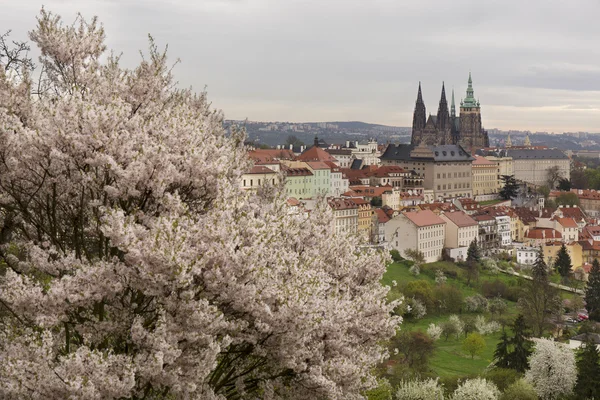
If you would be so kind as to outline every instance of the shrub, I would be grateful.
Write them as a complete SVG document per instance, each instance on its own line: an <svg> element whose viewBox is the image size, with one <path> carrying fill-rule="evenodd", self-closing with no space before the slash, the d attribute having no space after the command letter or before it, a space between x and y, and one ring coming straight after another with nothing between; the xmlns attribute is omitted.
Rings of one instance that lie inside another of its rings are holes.
<svg viewBox="0 0 600 400"><path fill-rule="evenodd" d="M505 391L505 389L519 380L521 376L516 370L503 368L494 368L485 372L482 377L489 381L493 382L497 386L500 391Z"/></svg>
<svg viewBox="0 0 600 400"><path fill-rule="evenodd" d="M406 314L411 317L415 319L421 319L427 314L427 310L425 305L419 300L414 298L407 299L407 310Z"/></svg>
<svg viewBox="0 0 600 400"><path fill-rule="evenodd" d="M490 298L499 297L505 298L508 291L507 285L503 282L499 280L492 281L488 281L481 284L481 292L486 298Z"/></svg>
<svg viewBox="0 0 600 400"><path fill-rule="evenodd" d="M461 291L456 287L452 285L443 285L438 287L434 288L433 292L434 294L435 302L438 312L443 313L460 313L463 305L463 295Z"/></svg>
<svg viewBox="0 0 600 400"><path fill-rule="evenodd" d="M403 292L406 298L414 298L420 301L424 304L427 309L434 309L434 301L435 303L434 293L430 284L430 283L424 280L416 280L407 283L405 287Z"/></svg>
<svg viewBox="0 0 600 400"><path fill-rule="evenodd" d="M447 279L447 278L443 271L439 269L437 271L436 269L435 280L436 284L440 285L444 285L446 283Z"/></svg>
<svg viewBox="0 0 600 400"><path fill-rule="evenodd" d="M374 388L366 392L367 400L392 400L392 395L393 389L390 383L387 379L379 379L377 387Z"/></svg>
<svg viewBox="0 0 600 400"><path fill-rule="evenodd" d="M393 261L394 262L398 263L402 261L404 261L404 259L401 255L398 250L394 249L390 251L390 255Z"/></svg>
<svg viewBox="0 0 600 400"><path fill-rule="evenodd" d="M532 385L524 379L519 379L513 383L506 388L500 398L500 400L539 400L536 392Z"/></svg>
<svg viewBox="0 0 600 400"><path fill-rule="evenodd" d="M416 276L420 275L420 269L419 265L415 263L409 268L409 272L413 275Z"/></svg>
<svg viewBox="0 0 600 400"><path fill-rule="evenodd" d="M443 332L443 331L442 327L433 323L431 323L428 328L427 330L427 334L434 340L439 340Z"/></svg>
<svg viewBox="0 0 600 400"><path fill-rule="evenodd" d="M420 265L422 273L435 279L437 271L440 270L450 279L458 279L462 277L464 273L458 265L454 263L446 262L443 261Z"/></svg>
<svg viewBox="0 0 600 400"><path fill-rule="evenodd" d="M442 385L440 385L438 379L435 379L428 379L424 381L415 380L409 381L405 381L400 384L396 393L396 400L444 400L444 390Z"/></svg>
<svg viewBox="0 0 600 400"><path fill-rule="evenodd" d="M494 298L488 302L488 309L492 316L497 313L499 317L500 316L506 312L508 308L508 306L506 302L501 298L499 297L495 297L497 298Z"/></svg>
<svg viewBox="0 0 600 400"><path fill-rule="evenodd" d="M476 378L467 380L460 385L454 392L451 400L497 400L500 395L498 388L493 383L481 378Z"/></svg>
<svg viewBox="0 0 600 400"><path fill-rule="evenodd" d="M485 335L494 333L498 331L501 327L499 323L495 321L486 322L484 315L478 315L475 319L475 325L476 329L480 334Z"/></svg>
<svg viewBox="0 0 600 400"><path fill-rule="evenodd" d="M488 302L486 298L480 294L475 295L471 296L464 299L465 309L470 312L483 312L487 311L488 307Z"/></svg>

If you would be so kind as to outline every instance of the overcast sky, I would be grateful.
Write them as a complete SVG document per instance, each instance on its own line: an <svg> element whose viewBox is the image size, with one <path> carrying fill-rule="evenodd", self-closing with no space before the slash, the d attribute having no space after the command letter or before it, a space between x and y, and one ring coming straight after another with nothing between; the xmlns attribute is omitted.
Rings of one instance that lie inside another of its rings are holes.
<svg viewBox="0 0 600 400"><path fill-rule="evenodd" d="M481 102L483 123L486 128L600 132L600 1L506 0L403 1L399 0L173 0L167 2L151 0L101 0L91 1L47 0L42 3L23 0L13 2L0 13L0 30L13 28L13 38L24 38L35 25L35 18L42 4L50 11L60 14L65 22L72 22L78 10L86 17L97 15L105 26L109 48L122 53L124 66L133 67L139 59L139 50L147 49L147 34L152 34L160 45L168 44L171 57L183 61L174 69L181 86L190 86L199 91L206 87L214 106L224 111L227 118L272 121L318 121L353 120L410 127L418 83L422 82L423 93L428 112L436 113L443 80L449 93L454 87L457 101L464 96L469 70L473 77L475 95Z"/></svg>

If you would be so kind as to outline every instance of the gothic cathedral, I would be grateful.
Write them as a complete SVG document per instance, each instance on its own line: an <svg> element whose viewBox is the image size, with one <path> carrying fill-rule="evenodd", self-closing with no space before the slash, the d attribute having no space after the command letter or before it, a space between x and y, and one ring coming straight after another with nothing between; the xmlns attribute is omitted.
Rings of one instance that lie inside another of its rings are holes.
<svg viewBox="0 0 600 400"><path fill-rule="evenodd" d="M443 85L437 115L426 115L426 109L422 98L421 87L419 82L418 94L413 118L411 144L416 145L422 144L427 145L436 145L457 144L470 151L484 147L489 147L489 140L487 132L482 128L480 108L480 102L474 99L471 75L469 73L467 96L460 104L460 116L456 117L454 94L452 90L452 99L449 113L444 84Z"/></svg>

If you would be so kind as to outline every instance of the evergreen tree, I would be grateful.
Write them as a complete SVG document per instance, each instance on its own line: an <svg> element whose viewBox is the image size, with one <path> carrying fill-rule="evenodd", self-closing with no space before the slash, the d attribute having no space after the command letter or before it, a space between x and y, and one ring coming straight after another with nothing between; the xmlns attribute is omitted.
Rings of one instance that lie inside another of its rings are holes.
<svg viewBox="0 0 600 400"><path fill-rule="evenodd" d="M535 336L540 337L542 336L548 312L549 310L552 315L556 309L562 305L559 294L556 289L549 285L548 269L543 257L543 254L540 248L535 264L532 269L532 280L526 284L519 300L519 306L524 314L529 320Z"/></svg>
<svg viewBox="0 0 600 400"><path fill-rule="evenodd" d="M597 321L600 321L600 264L597 259L594 259L588 278L585 296L585 300L587 309L589 313L590 318Z"/></svg>
<svg viewBox="0 0 600 400"><path fill-rule="evenodd" d="M480 251L475 238L470 244L467 253L466 268L467 266L467 285L470 285L471 279L477 279L478 275L478 265L481 259Z"/></svg>
<svg viewBox="0 0 600 400"><path fill-rule="evenodd" d="M524 315L519 315L515 320L513 324L513 329L514 335L510 342L513 350L510 354L509 362L510 368L522 373L525 372L529 365L528 363L528 359L532 351L531 349L532 343L529 339L530 333L525 321Z"/></svg>
<svg viewBox="0 0 600 400"><path fill-rule="evenodd" d="M503 183L503 186L499 193L499 194L504 200L508 200L517 197L518 193L518 184L516 180L513 175L501 175L501 179Z"/></svg>
<svg viewBox="0 0 600 400"><path fill-rule="evenodd" d="M477 242L475 238L470 244L468 249L467 256L467 263L472 262L479 263L481 259L480 251Z"/></svg>
<svg viewBox="0 0 600 400"><path fill-rule="evenodd" d="M496 349L494 353L494 358L496 361L496 367L501 368L511 368L510 363L510 351L509 347L510 345L510 341L506 332L504 331L502 334L500 342L497 344Z"/></svg>
<svg viewBox="0 0 600 400"><path fill-rule="evenodd" d="M564 279L568 278L572 267L570 255L568 253L566 247L563 243L557 254L557 258L555 263L555 267L557 271L561 276Z"/></svg>
<svg viewBox="0 0 600 400"><path fill-rule="evenodd" d="M600 376L600 354L595 344L588 340L577 353L577 359L576 363L577 369L577 382L575 388L575 393L578 398L593 399L600 398L600 381L596 378Z"/></svg>

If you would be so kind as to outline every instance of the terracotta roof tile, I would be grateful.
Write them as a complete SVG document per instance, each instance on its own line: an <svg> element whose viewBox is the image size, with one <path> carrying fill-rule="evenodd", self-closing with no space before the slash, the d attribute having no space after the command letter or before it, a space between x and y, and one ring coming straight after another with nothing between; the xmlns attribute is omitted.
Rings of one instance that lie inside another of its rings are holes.
<svg viewBox="0 0 600 400"><path fill-rule="evenodd" d="M452 221L456 226L461 227L474 226L478 225L477 221L476 221L464 212L462 211L457 211L453 212L447 212L442 215Z"/></svg>
<svg viewBox="0 0 600 400"><path fill-rule="evenodd" d="M446 222L432 211L430 210L420 210L422 211L410 212L404 212L403 214L412 222L417 226L421 227L442 224L446 224Z"/></svg>

